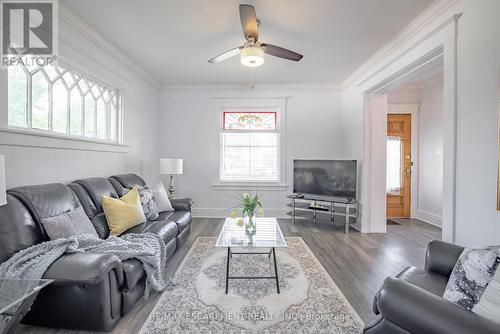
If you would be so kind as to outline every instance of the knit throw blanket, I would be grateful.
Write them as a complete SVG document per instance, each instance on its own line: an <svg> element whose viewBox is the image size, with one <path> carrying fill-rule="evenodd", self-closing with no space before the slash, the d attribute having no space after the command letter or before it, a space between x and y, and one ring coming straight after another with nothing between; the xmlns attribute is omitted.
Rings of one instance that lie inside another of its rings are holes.
<svg viewBox="0 0 500 334"><path fill-rule="evenodd" d="M84 235L44 242L19 251L6 261L0 265L0 279L30 279L34 280L41 279L51 264L64 254L81 252L104 253L114 254L120 261L135 258L142 262L147 277L145 293L146 299L150 288L156 291L163 291L166 287L165 275L166 253L165 243L160 236L151 233L135 234L131 233L120 237L111 236L105 240L89 235ZM5 291L0 280L0 295L7 296L10 292L14 295L15 291ZM7 319L0 316L0 332Z"/></svg>

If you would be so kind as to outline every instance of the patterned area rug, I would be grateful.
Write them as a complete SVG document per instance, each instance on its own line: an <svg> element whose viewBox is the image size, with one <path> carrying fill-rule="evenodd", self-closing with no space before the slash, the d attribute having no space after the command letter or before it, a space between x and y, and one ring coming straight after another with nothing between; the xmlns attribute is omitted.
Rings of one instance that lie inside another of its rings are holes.
<svg viewBox="0 0 500 334"><path fill-rule="evenodd" d="M289 247L276 250L281 293L277 294L275 280L270 279L248 280L229 280L229 293L225 295L225 277L227 249L215 247L216 238L198 238L195 242L173 278L172 283L163 293L141 330L140 334L153 333L328 333L361 333L364 324L339 289L301 238L285 238ZM235 255L231 260L230 272L232 276L273 276L273 260L266 255Z"/></svg>

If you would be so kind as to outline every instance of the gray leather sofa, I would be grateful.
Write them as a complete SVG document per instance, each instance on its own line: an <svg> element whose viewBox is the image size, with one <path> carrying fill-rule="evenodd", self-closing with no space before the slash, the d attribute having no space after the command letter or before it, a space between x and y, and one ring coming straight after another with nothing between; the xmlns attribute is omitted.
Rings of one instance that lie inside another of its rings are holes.
<svg viewBox="0 0 500 334"><path fill-rule="evenodd" d="M143 296L146 276L141 263L136 258L120 262L114 255L98 253L76 253L62 256L51 265L43 277L53 279L54 283L41 291L34 302L30 312L23 318L23 323L48 327L102 331L110 331L120 319L130 311L138 300ZM7 190L8 204L0 207L0 262L5 261L16 252L49 239L46 234L41 223L41 219L56 216L82 206L101 238L109 237L109 231L101 204L102 194L117 198L134 185L145 185L144 181L138 176L133 174L125 174L104 178L90 178L78 180L67 186L62 184L51 184L19 187ZM175 211L161 213L157 220L143 223L132 228L124 233L140 233L149 232L161 235L167 246L167 262L189 235L191 223L191 199L180 199L171 201Z"/></svg>
<svg viewBox="0 0 500 334"><path fill-rule="evenodd" d="M411 267L404 270L394 278L387 278L374 298L373 311L378 317L364 328L364 334L420 333L425 334L500 334L500 326L492 321L460 307L442 298L447 282L458 259L464 248L459 246L440 241L432 241L428 245L424 269Z"/></svg>

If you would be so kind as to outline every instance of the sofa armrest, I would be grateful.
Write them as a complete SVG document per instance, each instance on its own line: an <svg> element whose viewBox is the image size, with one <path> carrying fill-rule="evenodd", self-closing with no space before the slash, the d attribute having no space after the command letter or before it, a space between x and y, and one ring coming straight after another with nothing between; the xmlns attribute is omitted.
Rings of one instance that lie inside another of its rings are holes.
<svg viewBox="0 0 500 334"><path fill-rule="evenodd" d="M180 210L191 211L191 206L193 202L191 199L192 198L179 198L177 199L170 199L170 201L174 210L178 211Z"/></svg>
<svg viewBox="0 0 500 334"><path fill-rule="evenodd" d="M442 276L449 277L457 261L464 249L464 247L459 246L449 243L437 240L432 240L428 245L426 255L425 265L425 269L434 273L438 274Z"/></svg>
<svg viewBox="0 0 500 334"><path fill-rule="evenodd" d="M119 283L123 281L123 274L120 260L115 254L81 252L77 253L66 254L62 256L53 263L44 274L43 278L55 280L54 284L66 284L70 283L91 284L96 284L103 280L111 270L116 269L117 278Z"/></svg>
<svg viewBox="0 0 500 334"><path fill-rule="evenodd" d="M377 304L381 314L388 321L412 333L441 334L465 334L469 333L500 334L500 327L492 321L460 307L446 300L408 282L395 278L387 278L384 282L379 294Z"/></svg>

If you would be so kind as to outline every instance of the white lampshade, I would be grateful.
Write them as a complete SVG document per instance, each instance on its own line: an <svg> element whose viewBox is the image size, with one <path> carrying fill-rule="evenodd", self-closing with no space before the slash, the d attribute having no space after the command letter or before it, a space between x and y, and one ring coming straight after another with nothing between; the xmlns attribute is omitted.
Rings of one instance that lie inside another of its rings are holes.
<svg viewBox="0 0 500 334"><path fill-rule="evenodd" d="M6 193L5 173L5 160L3 155L0 155L0 206L7 204Z"/></svg>
<svg viewBox="0 0 500 334"><path fill-rule="evenodd" d="M183 172L183 159L160 159L160 174L182 174Z"/></svg>

